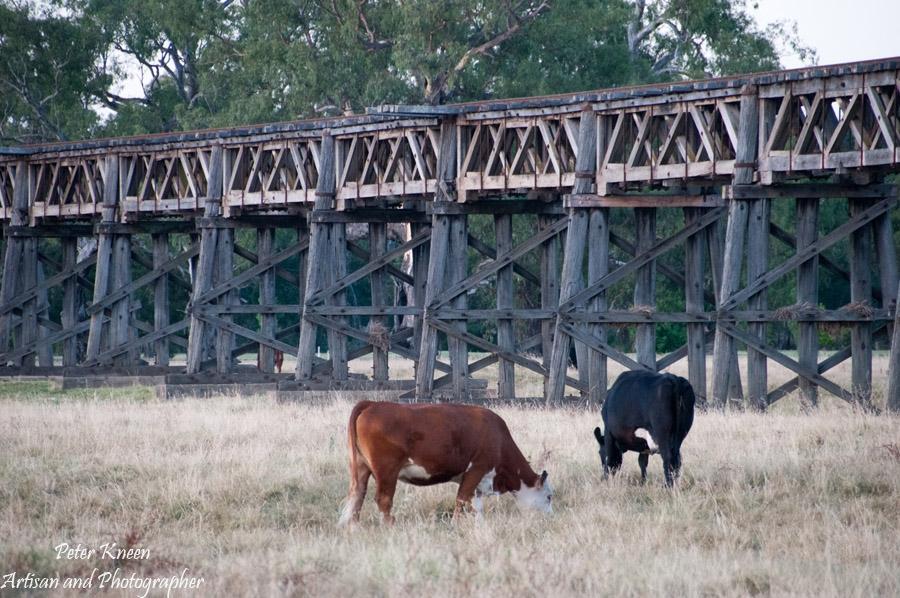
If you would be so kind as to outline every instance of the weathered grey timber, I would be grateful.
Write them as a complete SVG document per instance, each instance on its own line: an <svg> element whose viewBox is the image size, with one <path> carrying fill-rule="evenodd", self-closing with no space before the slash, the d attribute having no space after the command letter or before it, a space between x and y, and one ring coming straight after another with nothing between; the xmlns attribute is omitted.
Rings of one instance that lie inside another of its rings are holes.
<svg viewBox="0 0 900 598"><path fill-rule="evenodd" d="M510 309L514 307L513 282L513 264L502 269L497 273L496 296L496 304L498 309ZM499 214L494 217L494 221L496 244L496 252L501 255L510 252L513 248L512 216L507 214ZM514 365L510 360L500 359L498 373L498 397L503 400L511 400L515 398L515 382ZM515 352L515 339L513 327L513 320L509 318L502 318L497 321L497 343L505 352L510 353Z"/></svg>
<svg viewBox="0 0 900 598"><path fill-rule="evenodd" d="M329 256L333 255L326 226L319 223L315 223L310 226L310 236L307 265L307 272L303 305L304 312L301 324L295 375L297 380L311 380L316 347L316 325L306 317L306 306L313 295L325 286ZM329 134L323 137L321 142L320 175L317 184L314 210L329 210L333 208L334 182L334 138Z"/></svg>
<svg viewBox="0 0 900 598"><path fill-rule="evenodd" d="M200 231L200 251L193 283L192 301L196 302L212 286L215 273L215 261L217 246L217 229L208 226ZM223 149L217 145L212 148L209 184L204 204L204 217L213 218L219 215L221 208L222 180L223 175L221 154ZM206 327L206 322L196 314L191 314L186 369L187 373L192 374L199 372L203 356Z"/></svg>
<svg viewBox="0 0 900 598"><path fill-rule="evenodd" d="M0 149L0 214L5 248L0 292L0 374L78 375L186 376L180 383L238 382L251 374L288 392L330 389L394 389L408 399L482 400L493 392L483 377L486 366L499 364L498 398L525 396L515 379L525 370L541 375L550 405L575 392L594 405L605 397L609 359L633 369L667 369L686 357L688 375L702 403L743 402L737 350L747 351L747 406L762 408L796 391L811 405L821 391L870 406L884 381L871 375L871 351L886 348L896 317L897 259L891 221L899 193L887 177L900 171L900 58L718 79L436 107L383 106L361 115L250 127ZM826 325L850 328L851 343L818 361L818 334ZM839 223L818 222L817 205L850 199L851 217ZM850 287L840 300L817 293L819 267ZM654 332L662 327L686 332L686 344L664 354ZM786 323L796 332L797 358L768 344ZM686 307L665 312L656 285L683 289ZM296 383L272 373L279 353L297 354ZM898 341L893 342L887 406L898 406ZM792 371L796 377L769 390L766 369L771 360ZM778 306L772 284L797 276L797 296ZM836 364L852 360L853 388L844 388L829 378ZM395 379L388 355L412 361L416 381ZM766 255L772 237L793 253L776 266ZM372 372L364 376L348 363L372 355ZM797 222L783 220L783 202L797 200ZM824 253L849 254L849 269ZM579 375L567 376L574 345ZM714 369L708 374L705 362L711 340Z"/></svg>
<svg viewBox="0 0 900 598"><path fill-rule="evenodd" d="M763 276L768 269L769 239L770 199L764 198L752 201L749 208L747 240L747 279L752 282ZM747 353L747 396L749 405L754 409L763 410L767 403L768 381L766 355L749 347ZM764 311L768 308L767 289L763 289L748 300L748 306L754 310ZM767 327L765 322L755 322L748 325L748 331L765 343Z"/></svg>
<svg viewBox="0 0 900 598"><path fill-rule="evenodd" d="M738 289L744 252L744 242L748 217L748 207L744 201L734 200L730 202L725 240L723 271L718 300L719 311ZM734 168L734 185L752 184L754 168L750 165L757 155L758 111L758 90L754 87L748 87L742 91L736 155L736 162L748 165ZM729 378L731 373L730 362L733 349L733 338L721 326L717 326L714 349L712 402L719 406L724 406L728 399Z"/></svg>
<svg viewBox="0 0 900 598"><path fill-rule="evenodd" d="M820 200L816 198L801 198L796 200L797 222L796 248L798 255L816 242L818 237L819 205ZM818 289L819 253L814 253L797 267L796 296L798 305L818 306ZM805 368L812 369L817 365L819 340L816 322L800 322L797 344L798 362ZM818 404L818 393L816 385L806 378L799 378L800 397L805 405L814 406Z"/></svg>
<svg viewBox="0 0 900 598"><path fill-rule="evenodd" d="M103 299L109 290L109 285L114 234L102 231L99 237L97 247L97 263L94 284L93 303L97 303ZM118 186L119 158L115 156L105 158L104 171L105 175L104 182L102 223L110 223L115 220L119 197ZM86 352L86 360L95 359L100 352L103 329L103 312L92 313Z"/></svg>
<svg viewBox="0 0 900 598"><path fill-rule="evenodd" d="M569 300L583 288L583 263L587 241L589 214L588 209L578 208L570 208L568 216L568 223L560 282L560 301ZM573 188L573 196L591 192L593 170L596 163L597 131L597 121L592 112L586 109L581 115L578 133L578 145L579 151L576 162L576 178ZM548 387L545 399L549 402L560 399L564 394L564 386L568 357L570 339L568 335L558 333L554 335L549 367ZM587 371L586 364L582 361L579 365L580 371Z"/></svg>
<svg viewBox="0 0 900 598"><path fill-rule="evenodd" d="M154 282L154 330L158 331L167 328L170 322L169 283L169 273L164 273ZM152 235L153 255L153 270L160 270L169 259L169 235L165 233L156 233ZM165 336L156 341L154 348L155 360L156 365L165 367L169 365L170 355L170 346L169 341Z"/></svg>
<svg viewBox="0 0 900 598"><path fill-rule="evenodd" d="M887 411L895 413L900 413L900 310L895 310L895 316L893 324L893 330L888 370L887 407ZM900 297L900 288L898 288L896 297Z"/></svg>
<svg viewBox="0 0 900 598"><path fill-rule="evenodd" d="M656 309L656 272L655 261L650 261L638 269L635 279L634 304L636 308L652 312ZM636 234L636 255L645 253L653 247L656 241L656 208L638 208L634 210ZM635 332L635 348L638 362L652 369L656 368L656 343L655 324L637 324Z"/></svg>
<svg viewBox="0 0 900 598"><path fill-rule="evenodd" d="M861 310L871 308L871 250L872 232L870 224L857 229L851 233L849 258L851 279L851 302ZM872 338L871 327L868 322L856 322L851 325L852 392L855 401L864 406L870 406L872 390ZM857 216L868 207L864 200L849 199L850 217Z"/></svg>
<svg viewBox="0 0 900 598"><path fill-rule="evenodd" d="M423 321L418 366L416 370L416 393L419 398L426 399L431 396L434 386L434 372L438 349L438 330L430 324L431 306L444 288L450 241L450 222L448 216L435 212L432 217L427 279L423 301ZM436 168L438 181L436 185L434 200L435 204L455 201L455 186L453 182L456 176L455 161L452 157L456 154L456 136L453 126L448 122L441 125L439 136L440 151Z"/></svg>
<svg viewBox="0 0 900 598"><path fill-rule="evenodd" d="M689 237L685 242L685 271L684 276L685 308L687 313L700 313L704 311L704 264L703 255L707 231L703 230ZM688 378L694 390L698 405L707 405L706 353L706 337L703 323L688 323L687 328L688 362ZM684 208L685 224L693 223L699 216L698 208Z"/></svg>

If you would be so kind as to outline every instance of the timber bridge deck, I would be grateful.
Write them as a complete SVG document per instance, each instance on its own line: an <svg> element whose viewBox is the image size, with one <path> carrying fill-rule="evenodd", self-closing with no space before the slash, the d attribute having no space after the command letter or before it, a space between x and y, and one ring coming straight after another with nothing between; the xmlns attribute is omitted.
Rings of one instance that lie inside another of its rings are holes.
<svg viewBox="0 0 900 598"><path fill-rule="evenodd" d="M8 148L0 150L0 215L5 227L0 306L0 375L163 375L186 382L274 381L283 389L389 389L420 399L481 394L475 372L497 363L500 399L516 397L515 371L530 370L543 377L546 400L559 400L569 389L599 403L607 390L607 361L659 371L686 357L690 380L702 398L721 404L739 399L761 408L798 388L804 401L815 404L819 389L864 404L872 400L872 341L888 333L895 314L898 274L891 218L898 190L884 178L898 171L900 127L900 63L897 59L533 98L436 106L380 106L363 115L256 126ZM820 267L850 281L846 305L821 308L818 295ZM819 330L836 325L850 327L850 345L819 362ZM686 344L672 353L657 355L656 327L661 323L684 325ZM785 319L796 322L796 358L770 345L768 330ZM684 305L667 313L657 310L657 281L683 288ZM769 306L768 289L786 276L797 276L796 294L787 305ZM826 232L818 218L823 201L846 201L847 219ZM778 226L770 217L773 201L796 202L794 231ZM797 377L775 389L767 388L768 359L793 371ZM825 375L845 359L852 359L852 386L845 389ZM657 235L657 212L677 209L679 228ZM633 331L633 353L614 348L609 335L624 328ZM389 355L413 361L414 372L399 380ZM489 289L493 306L468 308L470 293ZM841 243L847 246L848 269L822 254ZM296 371L279 375L272 372L281 355L296 356ZM741 388L736 347L748 349L746 389ZM372 367L365 377L350 371L349 361L370 355ZM684 252L684 271L670 268L662 258L670 251ZM534 286L541 305L526 305L516 286ZM773 264L770 248L776 241L791 249L789 258ZM533 234L513 244L514 222L533 227ZM631 306L609 299L616 287L626 285ZM493 227L469 227L469 215L493 217ZM353 289L366 288L368 301L347 301ZM254 353L256 364L238 363L236 357ZM580 368L568 369L571 343ZM707 354L712 350L714 366L707 381ZM327 336L328 354L316 353Z"/></svg>

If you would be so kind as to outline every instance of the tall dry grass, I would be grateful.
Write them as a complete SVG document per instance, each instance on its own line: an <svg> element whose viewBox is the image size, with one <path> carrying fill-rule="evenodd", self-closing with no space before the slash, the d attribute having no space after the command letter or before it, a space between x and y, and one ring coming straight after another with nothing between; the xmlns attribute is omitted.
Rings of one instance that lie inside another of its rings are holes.
<svg viewBox="0 0 900 598"><path fill-rule="evenodd" d="M548 470L556 491L554 515L521 514L508 496L487 500L485 519L450 520L456 486L451 484L424 489L400 485L395 504L396 526L381 526L370 496L360 526L347 532L334 527L347 486L345 426L351 403L342 397L319 405L279 404L256 397L167 403L106 393L100 398L55 399L17 394L0 402L0 574L31 571L37 575L87 575L94 566L110 568L109 562L56 560L53 546L63 541L94 546L110 541L149 548L150 560L123 563L123 571L149 577L177 574L184 568L206 580L197 595L421 596L516 595L806 595L827 596L900 595L900 419L839 409L805 415L700 414L684 448L685 473L677 492L663 489L660 461L653 458L648 485L641 487L635 455L628 454L622 475L610 482L601 481L592 430L598 419L596 412L499 408L524 453Z"/></svg>

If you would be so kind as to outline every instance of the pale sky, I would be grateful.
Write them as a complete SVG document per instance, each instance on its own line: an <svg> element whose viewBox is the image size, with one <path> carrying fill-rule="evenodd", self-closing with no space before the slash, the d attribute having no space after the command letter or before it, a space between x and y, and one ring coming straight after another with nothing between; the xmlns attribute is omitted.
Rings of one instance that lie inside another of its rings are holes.
<svg viewBox="0 0 900 598"><path fill-rule="evenodd" d="M900 0L747 0L748 9L762 26L774 21L787 20L797 22L799 38L807 45L818 51L818 64L822 65L900 56ZM785 56L782 61L787 68L806 66L795 56ZM754 3L759 7L754 10Z"/></svg>

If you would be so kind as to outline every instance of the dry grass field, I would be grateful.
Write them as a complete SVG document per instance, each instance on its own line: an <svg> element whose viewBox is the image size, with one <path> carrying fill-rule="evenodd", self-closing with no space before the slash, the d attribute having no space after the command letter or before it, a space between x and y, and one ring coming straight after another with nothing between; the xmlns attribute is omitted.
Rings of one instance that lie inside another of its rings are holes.
<svg viewBox="0 0 900 598"><path fill-rule="evenodd" d="M119 578L156 579L183 573L204 579L198 590L174 591L171 596L425 596L470 596L666 595L709 596L782 595L835 596L900 596L900 420L830 405L811 415L792 413L787 404L775 413L700 413L684 447L685 473L677 491L664 489L659 458L651 460L649 484L641 487L635 454L627 454L622 476L603 483L592 433L599 415L586 410L498 408L526 456L549 471L555 490L553 515L520 513L510 496L487 499L485 519L450 520L456 486L451 484L424 489L401 485L395 502L396 526L382 527L370 497L365 504L362 524L348 531L334 526L347 488L345 424L352 402L339 395L318 404L279 404L262 396L159 402L148 389L58 392L39 382L0 385L0 573L80 579L119 567ZM148 550L144 559L57 559L56 546L63 542L95 548L107 543ZM112 595L143 596L146 590L130 589ZM37 595L68 595L62 590ZM146 595L165 596L158 588Z"/></svg>

